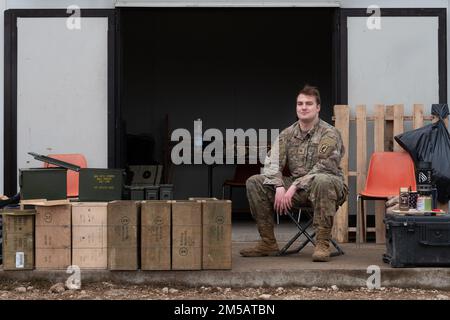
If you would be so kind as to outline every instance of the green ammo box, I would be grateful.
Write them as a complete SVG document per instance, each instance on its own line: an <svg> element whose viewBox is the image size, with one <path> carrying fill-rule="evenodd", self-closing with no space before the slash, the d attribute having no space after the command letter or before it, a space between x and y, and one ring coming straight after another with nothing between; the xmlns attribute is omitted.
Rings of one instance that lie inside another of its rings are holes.
<svg viewBox="0 0 450 320"><path fill-rule="evenodd" d="M31 152L28 153L37 160L53 164L60 168L44 169L37 169L40 170L61 170L64 174L64 196L62 199L66 198L66 169L67 169L79 172L79 202L102 201L106 201L121 200L122 198L124 175L124 170L120 169L88 168L82 168L76 165L63 161ZM59 198L41 196L37 198L54 199L61 199ZM45 176L47 180L46 185L51 185L49 178ZM30 184L35 188L41 185L35 184L27 183ZM23 184L29 180L23 179ZM28 197L22 199L30 199L29 195ZM52 190L57 188L55 185Z"/></svg>
<svg viewBox="0 0 450 320"><path fill-rule="evenodd" d="M122 193L122 200L130 200L131 198L131 193L130 186L126 185L124 185Z"/></svg>
<svg viewBox="0 0 450 320"><path fill-rule="evenodd" d="M130 199L133 200L144 200L144 195L145 187L143 186L130 186Z"/></svg>
<svg viewBox="0 0 450 320"><path fill-rule="evenodd" d="M19 169L19 182L21 199L25 200L30 199L37 199L58 200L67 198L67 170L63 168L31 168L29 169Z"/></svg>
<svg viewBox="0 0 450 320"><path fill-rule="evenodd" d="M145 200L158 200L159 198L159 190L160 186L158 185L154 186L146 186L145 191Z"/></svg>
<svg viewBox="0 0 450 320"><path fill-rule="evenodd" d="M112 169L82 168L79 172L79 201L83 202L94 201L106 201L121 200L122 198L124 169Z"/></svg>
<svg viewBox="0 0 450 320"><path fill-rule="evenodd" d="M173 184L161 184L160 187L160 200L172 200L173 198Z"/></svg>
<svg viewBox="0 0 450 320"><path fill-rule="evenodd" d="M124 191L124 199L137 200L158 200L159 198L159 186L147 185L132 185L130 186L125 186Z"/></svg>

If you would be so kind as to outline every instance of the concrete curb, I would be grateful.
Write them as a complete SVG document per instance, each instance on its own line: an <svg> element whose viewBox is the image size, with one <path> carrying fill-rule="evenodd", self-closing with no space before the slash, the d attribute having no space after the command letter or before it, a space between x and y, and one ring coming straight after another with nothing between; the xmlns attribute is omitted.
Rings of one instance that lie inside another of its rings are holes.
<svg viewBox="0 0 450 320"><path fill-rule="evenodd" d="M287 271L277 270L228 271L222 270L182 271L82 271L82 282L92 283L105 281L124 284L139 284L196 287L204 286L221 287L287 287L291 286L308 287L330 287L334 284L340 288L353 288L366 287L366 280L370 276L365 269L354 269L352 270L291 270ZM381 269L381 287L387 287L433 289L450 290L450 269L436 268L413 268L409 269ZM65 282L70 275L63 271L0 271L0 281L10 280L19 281L30 281Z"/></svg>

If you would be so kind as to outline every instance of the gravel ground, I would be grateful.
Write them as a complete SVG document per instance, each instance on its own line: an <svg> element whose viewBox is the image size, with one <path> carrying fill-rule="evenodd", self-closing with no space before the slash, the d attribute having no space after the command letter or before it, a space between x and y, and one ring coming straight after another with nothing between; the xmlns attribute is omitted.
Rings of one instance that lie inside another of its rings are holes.
<svg viewBox="0 0 450 320"><path fill-rule="evenodd" d="M143 285L126 285L107 282L84 284L80 290L67 290L62 283L54 284L42 282L2 282L0 286L0 300L133 300L188 300L192 299L199 300L211 299L218 300L245 300L249 299L266 300L336 300L427 300L450 300L450 292L446 291L414 289L388 288L383 288L372 290L363 287L356 289L344 289L336 287L322 288L315 287L309 288L290 287L286 288L234 288L212 287L189 288L177 287L159 287Z"/></svg>

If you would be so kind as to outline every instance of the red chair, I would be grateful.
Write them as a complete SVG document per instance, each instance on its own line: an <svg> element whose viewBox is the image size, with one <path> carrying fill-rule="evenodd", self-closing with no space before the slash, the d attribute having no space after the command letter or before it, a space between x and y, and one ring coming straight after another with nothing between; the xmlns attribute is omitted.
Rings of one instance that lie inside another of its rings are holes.
<svg viewBox="0 0 450 320"><path fill-rule="evenodd" d="M76 165L82 168L87 168L87 162L85 157L81 154L49 154L48 156L56 159ZM67 170L67 197L77 197L79 193L79 173L72 170ZM56 167L58 166L48 163L44 163L44 167L48 168L49 167Z"/></svg>
<svg viewBox="0 0 450 320"><path fill-rule="evenodd" d="M230 200L232 200L232 192L233 188L245 188L247 179L252 176L256 174L260 174L261 168L261 164L237 164L236 167L233 179L231 180L227 180L223 183L222 190L222 199L225 199L225 187L228 186L230 191L229 192Z"/></svg>
<svg viewBox="0 0 450 320"><path fill-rule="evenodd" d="M358 243L366 241L366 215L364 211L364 200L386 200L390 197L399 195L399 191L400 187L411 187L412 190L416 190L416 182L414 164L409 154L405 152L374 152L371 157L364 190L358 194L358 205L356 234Z"/></svg>

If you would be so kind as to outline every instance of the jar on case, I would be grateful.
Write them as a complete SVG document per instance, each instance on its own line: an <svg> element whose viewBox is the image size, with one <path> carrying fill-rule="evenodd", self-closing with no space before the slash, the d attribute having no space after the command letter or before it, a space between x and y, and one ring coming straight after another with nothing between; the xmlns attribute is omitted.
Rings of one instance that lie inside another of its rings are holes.
<svg viewBox="0 0 450 320"><path fill-rule="evenodd" d="M399 199L399 209L402 211L408 211L409 209L409 192L408 188L402 187L400 188Z"/></svg>
<svg viewBox="0 0 450 320"><path fill-rule="evenodd" d="M432 197L428 195L421 195L418 197L417 204L417 210L422 211L431 211L432 209Z"/></svg>
<svg viewBox="0 0 450 320"><path fill-rule="evenodd" d="M417 191L410 191L409 194L409 208L412 209L417 209L417 205L418 193Z"/></svg>

